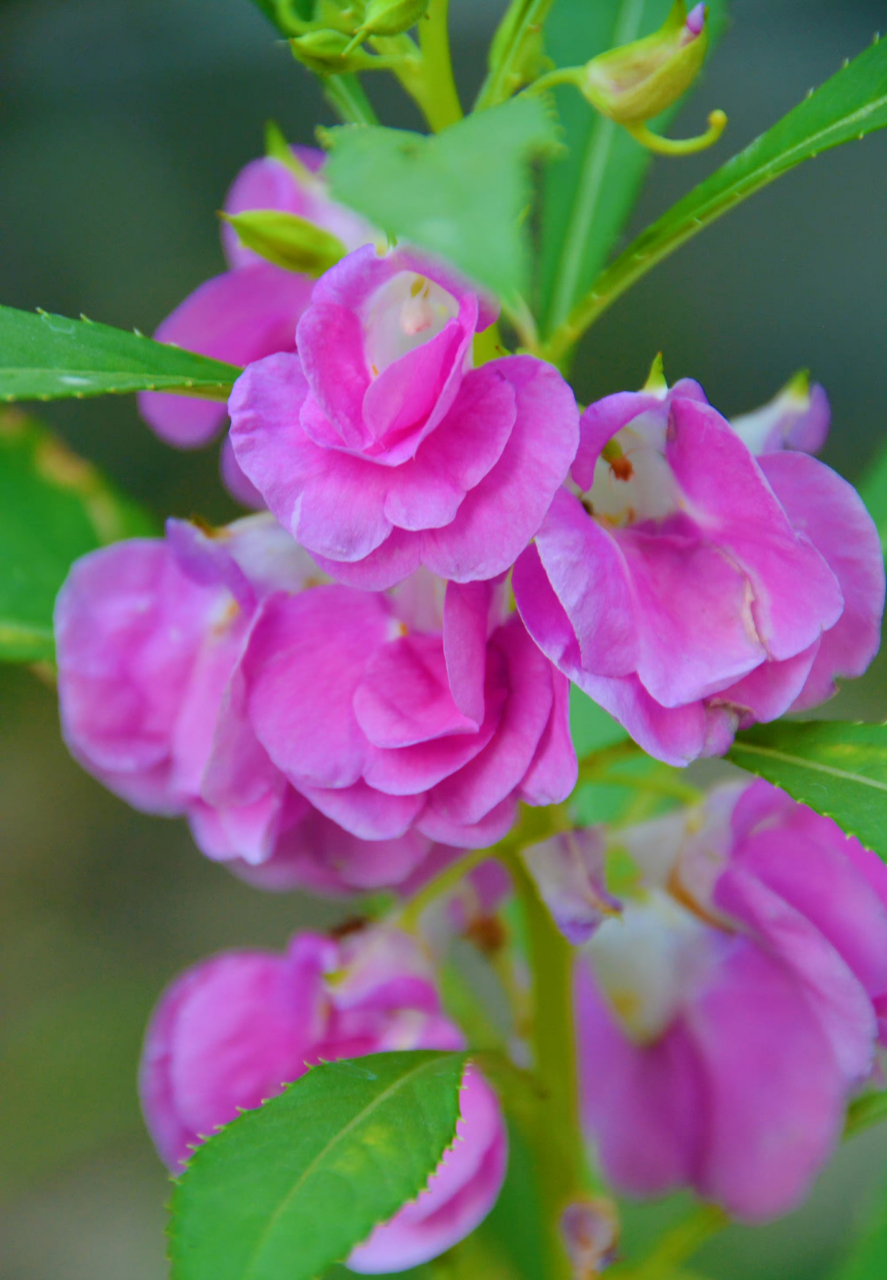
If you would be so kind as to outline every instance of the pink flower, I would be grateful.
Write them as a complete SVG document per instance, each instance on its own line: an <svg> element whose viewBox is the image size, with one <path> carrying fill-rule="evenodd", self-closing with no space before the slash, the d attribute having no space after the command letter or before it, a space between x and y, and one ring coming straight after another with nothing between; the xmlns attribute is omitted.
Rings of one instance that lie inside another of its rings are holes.
<svg viewBox="0 0 887 1280"><path fill-rule="evenodd" d="M237 382L230 400L232 445L239 465L280 521L332 576L349 585L384 590L423 565L444 578L460 582L491 578L507 570L537 529L574 456L578 440L577 411L571 390L553 367L528 356L508 357L471 369L472 340L494 317L477 295L443 269L400 248L380 258L370 245L349 255L319 279L298 328L298 355L275 355L251 365Z"/></svg>
<svg viewBox="0 0 887 1280"><path fill-rule="evenodd" d="M459 1029L443 1015L431 972L410 937L393 931L374 929L336 941L310 932L296 935L283 955L262 951L226 952L186 971L165 992L149 1024L140 1071L140 1088L146 1121L162 1158L175 1171L182 1169L194 1145L237 1116L238 1110L255 1108L304 1074L310 1064L393 1050L418 1049L459 1050L465 1045ZM353 1251L347 1265L362 1274L402 1270L433 1258L469 1234L493 1207L503 1181L507 1156L507 1140L497 1101L481 1073L469 1065L461 1093L457 1140L445 1155L425 1190Z"/></svg>
<svg viewBox="0 0 887 1280"><path fill-rule="evenodd" d="M314 282L310 277L275 266L241 245L231 225L222 224L222 243L230 269L199 286L156 330L155 338L241 367L274 352L294 350L296 324L308 304ZM223 205L228 215L255 209L272 209L295 214L335 234L350 250L375 239L373 231L359 216L330 200L320 173L324 153L309 148L293 147L293 154L305 169L302 177L277 158L268 157L251 161L236 178ZM139 397L140 413L161 438L178 447L197 447L208 442L220 430L226 418L227 408L219 402L157 393L143 393Z"/></svg>
<svg viewBox="0 0 887 1280"><path fill-rule="evenodd" d="M243 713L241 664L249 635L275 592L298 592L319 576L315 566L268 514L244 519L210 536L183 522L170 521L167 540L133 540L96 551L76 563L57 601L56 620L60 707L64 737L76 759L105 785L141 810L168 815L186 814L201 851L263 888L284 889L300 886L333 893L392 886L414 873L432 849L431 840L414 832L370 844L345 832L299 795L269 760Z"/></svg>
<svg viewBox="0 0 887 1280"><path fill-rule="evenodd" d="M671 389L615 394L590 406L582 417L580 446L572 469L573 490L561 489L534 540L515 565L513 590L529 632L554 663L620 722L647 752L673 765L727 751L737 728L815 705L835 693L835 677L861 675L878 649L884 594L884 565L876 530L854 488L804 452L782 451L782 443L821 441L827 405L815 387L805 413L773 405L732 427L707 402L697 383L684 380ZM743 439L744 435L766 451L755 457Z"/></svg>
<svg viewBox="0 0 887 1280"><path fill-rule="evenodd" d="M613 843L634 858L640 876L619 920L603 922L577 966L577 1003L584 1118L612 1184L628 1193L653 1196L686 1184L743 1220L756 1221L786 1212L801 1201L840 1139L848 1097L871 1075L878 1038L887 1043L887 866L837 826L760 780L745 788L729 786L712 793L705 806L613 834Z"/></svg>
<svg viewBox="0 0 887 1280"><path fill-rule="evenodd" d="M420 576L389 595L363 592L334 584L298 594L270 598L253 630L242 665L244 707L252 729L276 769L319 811L362 840L397 839L412 831L448 845L480 848L501 838L513 824L517 800L541 806L563 800L576 784L577 768L568 725L568 684L532 642L516 614L502 615L502 590L488 583L448 584L441 612L432 580Z"/></svg>

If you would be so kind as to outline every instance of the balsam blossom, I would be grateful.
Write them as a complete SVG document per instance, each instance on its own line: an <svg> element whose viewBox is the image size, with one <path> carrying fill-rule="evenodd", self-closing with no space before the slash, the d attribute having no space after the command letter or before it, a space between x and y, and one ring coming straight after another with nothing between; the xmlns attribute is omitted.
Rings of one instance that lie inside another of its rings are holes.
<svg viewBox="0 0 887 1280"><path fill-rule="evenodd" d="M654 377L643 392L614 394L590 406L582 416L581 441L571 472L572 484L559 491L534 541L514 566L516 603L532 636L554 663L621 723L647 752L675 766L727 751L738 728L816 705L835 693L835 677L862 675L878 648L884 600L884 566L877 530L854 488L803 450L823 442L829 414L822 389L789 388L776 402L732 426L707 402L699 384L685 379L669 390Z"/></svg>
<svg viewBox="0 0 887 1280"><path fill-rule="evenodd" d="M231 440L238 465L284 527L342 584L377 590L389 587L423 566L445 579L460 582L492 578L508 570L538 528L573 459L578 441L578 413L572 391L554 367L530 356L503 357L472 369L472 340L496 318L486 301L447 269L402 248L381 256L370 245L347 256L319 279L297 329L297 354L279 354L252 364L237 381L230 399Z"/></svg>
<svg viewBox="0 0 887 1280"><path fill-rule="evenodd" d="M609 842L634 862L638 875L627 887L621 919L604 920L577 962L576 1006L584 1121L613 1186L632 1195L657 1195L687 1184L740 1220L758 1221L787 1212L801 1202L841 1138L847 1101L873 1074L877 1045L887 1043L887 866L834 824L763 781L715 790L700 809L681 812L612 834Z"/></svg>
<svg viewBox="0 0 887 1280"><path fill-rule="evenodd" d="M109 788L141 810L162 815L186 815L200 850L262 888L285 889L300 886L331 893L392 886L416 872L431 849L431 840L412 831L394 839L367 843L342 830L295 791L258 743L243 710L241 668L248 640L267 603L279 593L299 593L319 576L311 560L267 514L247 518L210 535L186 522L170 521L166 539L141 539L118 543L88 555L75 564L56 604L56 627L60 708L64 738L76 759Z"/></svg>
<svg viewBox="0 0 887 1280"><path fill-rule="evenodd" d="M231 226L223 222L221 229L222 245L230 269L198 286L158 327L154 338L242 367L276 351L294 351L296 326L310 300L314 281L310 276L270 263L242 244ZM338 237L347 251L377 239L377 234L364 220L329 197L322 174L323 153L313 148L293 147L294 166L272 155L252 161L238 174L225 199L224 213L231 216L250 210L277 210L303 218ZM228 414L224 404L202 399L147 392L139 396L140 412L155 432L168 443L185 448L203 446L220 431Z"/></svg>
<svg viewBox="0 0 887 1280"><path fill-rule="evenodd" d="M140 1089L146 1121L162 1158L173 1171L180 1171L196 1145L243 1110L257 1107L319 1062L403 1049L462 1050L465 1038L443 1013L430 967L410 937L394 930L377 928L335 939L308 932L295 935L284 954L261 951L226 952L184 972L164 993L148 1027L140 1070ZM353 1250L346 1263L351 1270L369 1274L405 1270L435 1257L469 1234L493 1207L504 1178L508 1142L496 1098L478 1069L469 1065L462 1087L456 1140L420 1195Z"/></svg>

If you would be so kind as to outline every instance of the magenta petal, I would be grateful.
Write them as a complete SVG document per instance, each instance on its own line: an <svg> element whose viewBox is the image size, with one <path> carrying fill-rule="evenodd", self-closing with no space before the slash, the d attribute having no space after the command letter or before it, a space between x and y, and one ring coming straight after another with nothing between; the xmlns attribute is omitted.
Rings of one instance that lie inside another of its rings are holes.
<svg viewBox="0 0 887 1280"><path fill-rule="evenodd" d="M488 622L493 589L489 582L462 584L450 582L446 588L443 621L443 646L449 683L453 698L461 712L479 725L484 720L484 690Z"/></svg>
<svg viewBox="0 0 887 1280"><path fill-rule="evenodd" d="M361 426L363 398L370 384L370 377L364 361L363 332L357 315L343 307L319 303L316 299L300 321L298 328L298 348L304 374L322 414L329 420L342 444L357 449L366 443L365 433ZM329 439L324 439L317 443L329 444Z"/></svg>
<svg viewBox="0 0 887 1280"><path fill-rule="evenodd" d="M835 1063L829 1042L796 980L777 961L750 944L739 944L717 983L710 986L691 1007L686 1019L704 1074L706 1130L704 1149L694 1181L698 1194L723 1205L733 1217L752 1222L783 1214L798 1205L838 1142L844 1118L844 1080Z"/></svg>
<svg viewBox="0 0 887 1280"><path fill-rule="evenodd" d="M700 1101L705 1095L701 1070L692 1045L680 1023L674 1025L658 1043L648 1046L635 1045L628 1039L597 987L586 963L579 960L575 970L575 997L583 1120L597 1143L605 1174L618 1189L638 1195L659 1195L692 1182L702 1139L704 1119Z"/></svg>
<svg viewBox="0 0 887 1280"><path fill-rule="evenodd" d="M635 670L638 658L638 610L621 541L590 517L576 498L565 489L560 489L555 495L550 509L536 535L535 544L549 581L568 619L579 645L583 667L599 676L624 676ZM540 625L534 609L534 627Z"/></svg>
<svg viewBox="0 0 887 1280"><path fill-rule="evenodd" d="M450 526L423 534L423 564L447 580L464 581L493 577L509 568L539 527L572 462L578 439L578 415L572 391L554 367L528 356L514 356L491 362L487 367L504 374L516 392L517 414L515 425L498 462L467 495Z"/></svg>
<svg viewBox="0 0 887 1280"><path fill-rule="evenodd" d="M543 806L558 803L573 790L578 779L578 763L570 729L569 705L570 701L569 682L559 671L552 669L553 703L548 723L539 741L535 755L520 785L520 798L530 805Z"/></svg>
<svg viewBox="0 0 887 1280"><path fill-rule="evenodd" d="M385 590L404 580L420 567L421 539L408 532L393 527L390 534L381 544L362 559L355 561L334 560L314 551L314 557L319 567L329 575L345 585L359 589L377 591Z"/></svg>
<svg viewBox="0 0 887 1280"><path fill-rule="evenodd" d="M786 659L809 647L840 617L843 607L840 586L824 559L807 539L797 534L755 459L717 411L698 402L674 398L666 455L697 523L711 539L722 545L749 578L753 594L752 612L758 633L771 658Z"/></svg>
<svg viewBox="0 0 887 1280"><path fill-rule="evenodd" d="M425 795L388 795L369 786L362 779L352 785L337 789L328 789L301 784L300 790L322 813L347 831L363 840L390 840L404 835L420 812L425 802Z"/></svg>
<svg viewBox="0 0 887 1280"><path fill-rule="evenodd" d="M399 357L370 382L363 401L363 417L373 443L373 454L377 451L390 465L413 456L417 446L433 430L450 407L459 387L465 354L473 335L473 324L469 330L456 319L451 319L433 339Z"/></svg>
<svg viewBox="0 0 887 1280"><path fill-rule="evenodd" d="M415 457L392 471L384 514L396 527L412 530L442 527L452 521L466 493L477 485L501 457L515 421L515 397L510 383L489 364L466 374L453 407L434 432L421 444Z"/></svg>
<svg viewBox="0 0 887 1280"><path fill-rule="evenodd" d="M310 300L312 280L262 261L208 280L190 295L158 328L154 336L157 341L166 342L241 367L276 352L294 350L297 320ZM138 404L143 417L162 439L181 447L199 447L211 439L226 418L225 405L216 401L157 393L141 393Z"/></svg>
<svg viewBox="0 0 887 1280"><path fill-rule="evenodd" d="M505 837L514 825L517 807L515 795L507 797L475 823L461 823L453 818L442 808L436 807L433 791L428 803L416 822L417 829L435 841L461 848L475 849L490 847Z"/></svg>
<svg viewBox="0 0 887 1280"><path fill-rule="evenodd" d="M740 920L764 941L769 950L793 970L832 1047L837 1062L848 1083L860 1083L871 1071L875 1034L874 1017L867 994L841 956L807 918L754 876L738 865L731 865L720 877L714 892L715 904L734 918Z"/></svg>
<svg viewBox="0 0 887 1280"><path fill-rule="evenodd" d="M766 661L735 683L709 699L710 707L721 706L738 714L743 728L749 721L766 722L776 719L787 711L798 696L808 677L821 643L819 639L809 648L794 657L780 661Z"/></svg>
<svg viewBox="0 0 887 1280"><path fill-rule="evenodd" d="M267 505L259 491L245 475L236 459L230 438L227 434L223 440L220 456L220 473L223 484L234 499L242 506L255 510L262 510Z"/></svg>
<svg viewBox="0 0 887 1280"><path fill-rule="evenodd" d="M380 598L335 586L321 586L296 596L272 598L256 627L244 660L249 715L258 737L276 765L304 792L304 784L321 787L347 787L358 779L366 757L367 745L353 712L353 697L370 655L387 640L388 613Z"/></svg>
<svg viewBox="0 0 887 1280"><path fill-rule="evenodd" d="M828 699L835 691L835 677L859 676L866 670L879 647L885 588L884 561L877 530L856 490L824 464L801 453L782 453L761 458L761 466L794 527L806 536L823 556L840 584L844 599L844 612L823 637L806 684L797 697L793 709L806 709Z"/></svg>
<svg viewBox="0 0 887 1280"><path fill-rule="evenodd" d="M438 636L415 634L390 642L370 657L354 696L354 710L359 725L370 743L381 748L405 747L443 737L476 733L478 725L459 710L450 691L442 643Z"/></svg>
<svg viewBox="0 0 887 1280"><path fill-rule="evenodd" d="M509 693L496 734L484 751L457 773L439 784L431 794L434 807L454 821L464 824L478 822L520 784L533 760L540 740L547 726L553 702L552 667L530 638L517 615L512 615L511 619L494 633L489 646L505 658ZM568 776L564 781L563 800L571 787L572 779Z"/></svg>
<svg viewBox="0 0 887 1280"><path fill-rule="evenodd" d="M612 534L628 567L635 596L638 634L637 676L656 701L669 708L685 704L725 688L765 660L766 652L755 634L751 613L752 602L746 580L727 555L698 538L628 528ZM597 674L624 674L600 670L596 663L585 662Z"/></svg>

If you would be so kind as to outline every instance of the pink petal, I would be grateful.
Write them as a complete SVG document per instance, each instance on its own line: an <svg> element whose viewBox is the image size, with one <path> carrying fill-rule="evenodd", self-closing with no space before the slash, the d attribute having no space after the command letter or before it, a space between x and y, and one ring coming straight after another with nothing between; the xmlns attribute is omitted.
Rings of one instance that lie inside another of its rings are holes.
<svg viewBox="0 0 887 1280"><path fill-rule="evenodd" d="M795 529L813 543L837 578L844 598L844 611L839 619L823 636L806 685L797 696L793 709L806 709L831 697L836 690L835 677L861 676L878 650L885 591L884 561L877 530L856 490L824 464L803 454L785 453L761 458L761 466Z"/></svg>
<svg viewBox="0 0 887 1280"><path fill-rule="evenodd" d="M519 788L520 798L529 805L544 806L558 803L573 790L578 779L578 765L570 728L570 682L558 671L552 670L553 703L548 723L539 741L536 752Z"/></svg>
<svg viewBox="0 0 887 1280"><path fill-rule="evenodd" d="M514 825L517 808L515 795L508 796L475 823L462 823L452 817L444 808L436 806L433 790L428 802L416 821L416 829L437 842L451 845L461 849L487 848L505 837Z"/></svg>
<svg viewBox="0 0 887 1280"><path fill-rule="evenodd" d="M213 278L201 285L160 324L154 338L240 367L276 352L294 350L297 321L311 298L312 280L264 262L259 262ZM214 436L226 417L226 407L219 401L158 393L140 393L139 404L140 413L161 438L174 445L188 448L201 446Z"/></svg>
<svg viewBox="0 0 887 1280"><path fill-rule="evenodd" d="M666 455L695 520L712 540L723 546L749 578L754 596L752 611L758 634L772 659L786 659L806 649L840 617L843 605L839 584L823 558L807 539L797 536L757 462L717 411L698 402L674 398Z"/></svg>
<svg viewBox="0 0 887 1280"><path fill-rule="evenodd" d="M388 612L380 598L335 586L320 586L296 596L272 598L255 629L243 664L248 690L248 713L256 733L274 763L306 794L305 786L348 787L359 778L368 747L353 712L353 696L371 654L387 640Z"/></svg>
<svg viewBox="0 0 887 1280"><path fill-rule="evenodd" d="M477 733L478 723L463 715L457 706L450 691L442 643L438 636L415 634L391 642L380 649L370 658L354 696L354 708L358 723L370 743L380 748L398 748L426 742L430 739Z"/></svg>
<svg viewBox="0 0 887 1280"><path fill-rule="evenodd" d="M351 785L332 790L300 783L300 790L321 812L348 832L366 841L378 841L389 840L403 836L421 811L425 802L425 795L389 795L375 789L361 779Z"/></svg>
<svg viewBox="0 0 887 1280"><path fill-rule="evenodd" d="M320 445L342 444L352 449L360 449L369 442L363 423L362 404L371 380L364 359L363 332L358 316L344 307L321 303L315 298L299 322L297 340L303 372L322 417L328 420L328 428L319 436L308 421L303 422L310 436Z"/></svg>
<svg viewBox="0 0 887 1280"><path fill-rule="evenodd" d="M493 577L509 568L539 527L554 496L566 476L576 450L578 438L578 414L571 389L552 366L528 356L512 356L485 365L503 374L513 386L517 401L516 423L498 462L465 498L451 524L440 530L430 530L423 535L422 563L447 580L464 581Z"/></svg>
<svg viewBox="0 0 887 1280"><path fill-rule="evenodd" d="M610 439L642 413L650 413L665 420L668 412L668 401L647 392L619 392L603 398L589 405L582 415L580 423L580 438L577 452L571 470L572 478L584 492L592 488L595 467L602 449Z"/></svg>
<svg viewBox="0 0 887 1280"><path fill-rule="evenodd" d="M450 581L446 588L443 621L443 647L449 684L455 704L463 714L479 725L484 720L484 687L486 663L488 621L492 596L492 587L488 582L459 585Z"/></svg>

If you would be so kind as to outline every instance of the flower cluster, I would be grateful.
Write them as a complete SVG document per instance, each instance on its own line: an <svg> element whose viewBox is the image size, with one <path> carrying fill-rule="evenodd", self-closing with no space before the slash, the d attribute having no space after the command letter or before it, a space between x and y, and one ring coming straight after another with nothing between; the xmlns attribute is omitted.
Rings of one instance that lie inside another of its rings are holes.
<svg viewBox="0 0 887 1280"><path fill-rule="evenodd" d="M826 393L798 378L767 407L729 423L689 379L668 388L657 364L644 390L607 396L580 413L571 389L556 367L531 354L496 355L499 339L476 341L497 319L491 302L450 268L404 245L382 250L373 229L328 198L318 154L302 151L250 164L229 193L228 214L275 209L330 232L343 255L316 280L260 258L224 226L230 271L200 287L161 327L157 336L246 366L231 395L223 469L230 488L259 512L219 530L171 519L164 538L117 542L77 562L57 600L56 629L62 729L73 755L109 788L148 813L186 816L200 850L258 886L338 894L383 889L409 896L469 850L490 848L513 833L521 807L563 806L579 777L569 724L570 681L608 711L649 755L675 767L727 751L739 729L823 702L839 678L863 673L877 649L885 586L880 539L856 491L814 456L829 428ZM568 831L563 808L525 859L548 908L578 952L576 1002L585 1123L615 1187L651 1194L687 1183L740 1218L764 1218L796 1204L835 1143L848 1095L872 1074L876 1040L887 1031L887 871L858 842L765 784L714 792L704 808L612 834ZM405 933L378 926L341 939L299 934L285 953L231 952L188 971L165 994L149 1030L141 1078L146 1118L165 1161L180 1168L194 1143L299 1077L311 1063L396 1048L460 1048L464 1038L442 1010L426 951ZM507 1147L495 1095L475 1068L465 1078L459 1136L424 1193L351 1253L351 1269L370 1272L412 1267L449 1247L477 1225L499 1193ZM191 399L144 395L141 410L159 435L180 446L202 444L222 427L221 407ZM492 914L505 886L486 866L471 892ZM627 886L607 883L608 839L635 868ZM472 930L471 909L456 901L445 927Z"/></svg>

